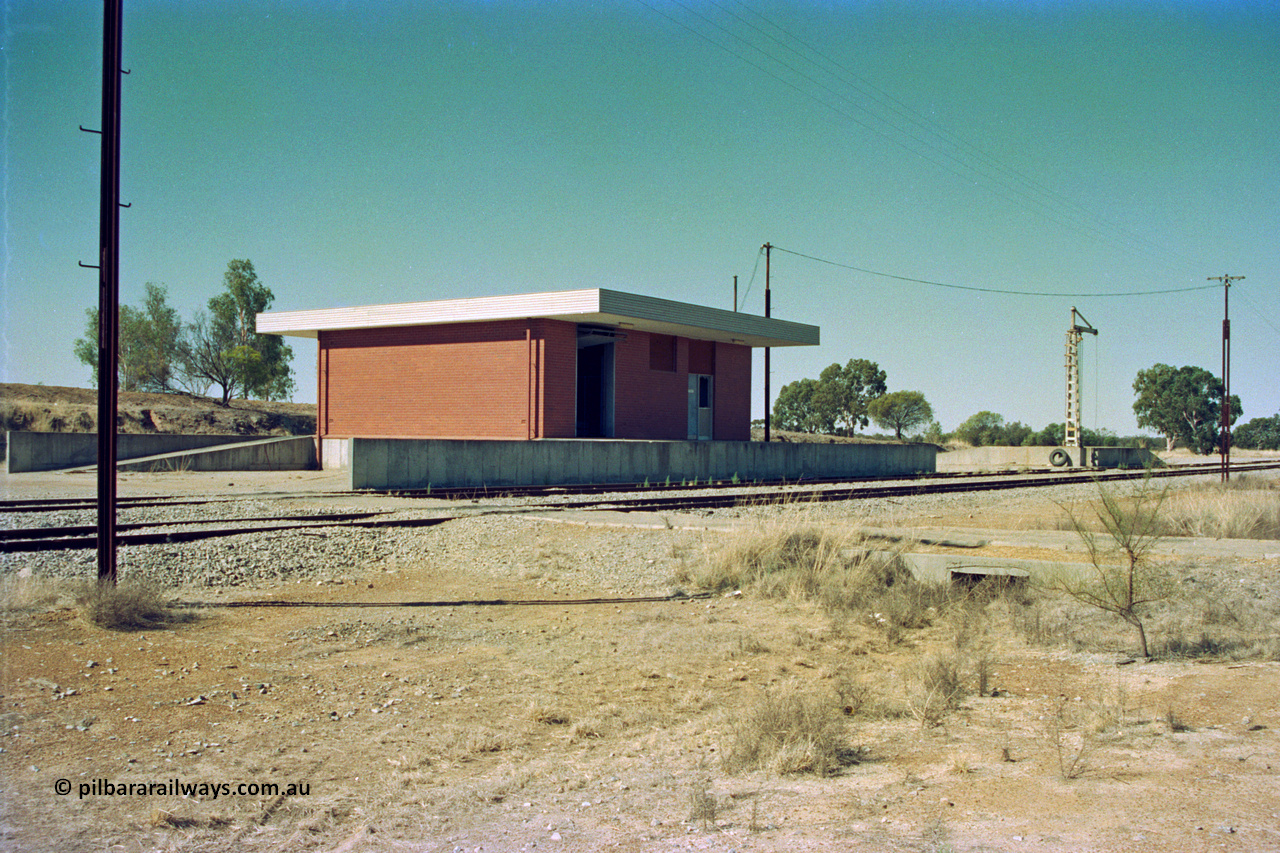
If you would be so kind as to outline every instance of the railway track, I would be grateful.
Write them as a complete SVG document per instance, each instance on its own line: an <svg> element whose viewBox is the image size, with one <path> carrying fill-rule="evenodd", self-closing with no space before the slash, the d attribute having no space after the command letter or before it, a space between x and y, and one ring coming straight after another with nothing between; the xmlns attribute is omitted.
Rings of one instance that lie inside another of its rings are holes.
<svg viewBox="0 0 1280 853"><path fill-rule="evenodd" d="M306 492L308 498L341 497L364 494L373 494L394 497L452 500L485 500L539 497L571 497L587 495L630 493L654 494L751 488L762 489L812 489L824 486L884 482L883 476L740 481L722 480L670 482L509 486L492 486L356 491ZM1046 478L1062 483L1079 481L1071 478L1107 476L1097 469L1055 470L1015 475L985 472L938 472L890 478L895 481L947 481L964 482L1007 476ZM117 509L202 505L279 497L296 497L300 495L271 493L248 496L219 496L203 499L181 498L173 496L121 497L117 499ZM96 498L63 498L59 499L21 499L0 501L0 514L96 509ZM1215 462L1159 469L1161 477L1214 473L1220 470L1220 465ZM1280 467L1278 462L1234 463L1231 470L1238 472Z"/></svg>
<svg viewBox="0 0 1280 853"><path fill-rule="evenodd" d="M541 487L490 489L462 489L383 493L412 497L453 497L464 499L554 496L557 500L501 507L478 507L433 517L406 517L389 511L143 522L118 525L118 542L122 545L170 544L253 533L318 531L343 527L375 529L425 527L479 514L541 512L570 509L663 512L757 506L780 503L825 502L1042 487L1090 482L1203 475L1218 472L1216 464L1136 471L1099 471L1006 475L927 475L908 482L875 480L812 481L765 484L726 483L674 486L592 486L589 491L568 487ZM0 531L0 553L96 548L96 527L87 525L19 528ZM13 513L95 509L94 500L57 499L48 501L11 501L0 504L0 510ZM190 506L235 502L235 498L165 500L155 497L120 501L120 508ZM1232 468L1239 473L1280 468L1280 461L1238 464ZM330 495L348 497L352 492L308 493L308 497ZM585 494L608 495L584 500L568 500ZM679 489L684 494L661 494ZM623 496L639 491L640 497Z"/></svg>

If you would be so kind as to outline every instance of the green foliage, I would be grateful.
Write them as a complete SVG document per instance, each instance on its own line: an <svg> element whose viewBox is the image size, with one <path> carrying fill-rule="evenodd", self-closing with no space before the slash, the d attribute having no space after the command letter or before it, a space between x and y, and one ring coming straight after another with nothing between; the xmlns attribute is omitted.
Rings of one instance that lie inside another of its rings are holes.
<svg viewBox="0 0 1280 853"><path fill-rule="evenodd" d="M957 428L954 434L956 438L973 446L982 446L1000 444L1004 434L1005 424L1002 416L992 412L983 410L970 417Z"/></svg>
<svg viewBox="0 0 1280 853"><path fill-rule="evenodd" d="M918 437L919 440L938 445L943 445L947 439L947 434L943 431L940 423L936 420L931 420L923 432Z"/></svg>
<svg viewBox="0 0 1280 853"><path fill-rule="evenodd" d="M1247 449L1280 450L1280 413L1269 417L1254 418L1234 430L1232 437L1234 446Z"/></svg>
<svg viewBox="0 0 1280 853"><path fill-rule="evenodd" d="M933 410L922 393L917 391L895 391L879 397L871 401L868 406L868 413L878 426L894 430L896 439L901 440L904 432L929 423L933 417Z"/></svg>
<svg viewBox="0 0 1280 853"><path fill-rule="evenodd" d="M864 359L851 359L843 366L833 364L824 369L819 377L819 386L814 395L814 402L819 410L829 412L833 423L847 434L857 429L866 428L870 424L868 409L870 402L886 393L886 374L875 362Z"/></svg>
<svg viewBox="0 0 1280 853"><path fill-rule="evenodd" d="M871 401L885 394L885 372L874 362L863 359L851 359L845 365L833 364L824 369L817 380L806 378L784 385L774 403L773 424L779 429L813 433L833 433L840 431L846 434L870 424L868 408Z"/></svg>
<svg viewBox="0 0 1280 853"><path fill-rule="evenodd" d="M149 281L145 286L146 294L142 308L121 304L119 311L118 380L122 391L162 392L172 391L182 381L180 360L180 341L183 325L175 309L168 305L166 287ZM74 342L73 351L77 359L91 368L93 385L98 385L98 356L99 312L97 308L88 308L86 312L86 329L83 337Z"/></svg>
<svg viewBox="0 0 1280 853"><path fill-rule="evenodd" d="M1138 373L1132 386L1138 398L1133 405L1139 426L1155 429L1165 436L1168 450L1172 450L1176 442L1181 441L1198 453L1212 453L1217 446L1223 387L1221 381L1206 369L1190 366L1176 368L1163 364L1157 364ZM1231 421L1237 420L1241 409L1239 398L1233 395L1231 399Z"/></svg>
<svg viewBox="0 0 1280 853"><path fill-rule="evenodd" d="M1043 429L1037 432L1032 432L1025 436L1022 442L1022 446L1060 446L1065 438L1065 426L1061 423L1051 423Z"/></svg>
<svg viewBox="0 0 1280 853"><path fill-rule="evenodd" d="M834 423L817 411L813 398L818 384L814 379L804 378L782 386L774 403L772 424L776 429L800 432L817 433L828 433L834 431Z"/></svg>
<svg viewBox="0 0 1280 853"><path fill-rule="evenodd" d="M257 314L268 309L274 300L273 292L259 280L251 262L247 260L231 260L224 276L225 291L208 300L208 313L199 313L191 326L184 347L184 366L190 375L220 387L224 405L237 394L246 398L252 396L267 400L288 398L294 390L291 365L292 352L279 335L260 335L255 330Z"/></svg>
<svg viewBox="0 0 1280 853"><path fill-rule="evenodd" d="M1014 421L1006 424L999 438L999 444L1006 446L1022 446L1027 438L1033 434L1032 428L1018 421Z"/></svg>

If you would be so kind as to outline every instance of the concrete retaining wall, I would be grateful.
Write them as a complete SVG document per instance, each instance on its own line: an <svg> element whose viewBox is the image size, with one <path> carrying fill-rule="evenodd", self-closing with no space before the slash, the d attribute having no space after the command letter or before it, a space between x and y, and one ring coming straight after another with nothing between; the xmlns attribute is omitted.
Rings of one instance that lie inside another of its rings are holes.
<svg viewBox="0 0 1280 853"><path fill-rule="evenodd" d="M1116 468L1137 468L1160 464L1158 458L1147 449L1131 447L1088 447L1084 448L987 446L971 448L937 454L937 470L941 472L993 470L1002 470L1022 468L1087 467ZM1049 459L1056 452L1063 452L1068 460L1062 465L1055 467Z"/></svg>
<svg viewBox="0 0 1280 853"><path fill-rule="evenodd" d="M162 472L171 471L261 471L312 470L317 467L314 438L287 436L254 440L183 452L159 455L118 463L117 470Z"/></svg>
<svg viewBox="0 0 1280 853"><path fill-rule="evenodd" d="M13 473L54 470L97 465L97 433L56 433L9 431L8 436L8 472ZM239 435L121 434L117 434L117 457L119 461L245 441L247 437Z"/></svg>
<svg viewBox="0 0 1280 853"><path fill-rule="evenodd" d="M934 471L936 449L933 445L805 444L796 443L567 440L527 441L351 438L349 452L352 489L417 489L429 487L544 485L672 481L740 478L744 480L892 476Z"/></svg>

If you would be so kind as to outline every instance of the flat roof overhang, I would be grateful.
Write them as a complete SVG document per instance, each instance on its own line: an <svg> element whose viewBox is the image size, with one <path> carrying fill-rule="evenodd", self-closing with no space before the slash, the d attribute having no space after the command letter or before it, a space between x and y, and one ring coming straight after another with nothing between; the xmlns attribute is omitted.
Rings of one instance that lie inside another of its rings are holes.
<svg viewBox="0 0 1280 853"><path fill-rule="evenodd" d="M607 326L757 347L818 346L821 329L815 326L606 289L580 290L310 310L258 313L256 325L257 332L315 339L320 331L397 327L539 318Z"/></svg>

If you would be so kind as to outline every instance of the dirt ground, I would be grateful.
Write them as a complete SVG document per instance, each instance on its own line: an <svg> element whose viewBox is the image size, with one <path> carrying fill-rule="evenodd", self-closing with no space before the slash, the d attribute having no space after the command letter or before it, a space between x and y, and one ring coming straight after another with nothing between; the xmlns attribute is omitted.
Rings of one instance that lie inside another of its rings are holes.
<svg viewBox="0 0 1280 853"><path fill-rule="evenodd" d="M373 566L345 583L179 592L185 602L207 602L189 622L137 633L94 628L63 602L10 609L4 614L0 682L0 846L7 850L662 851L1280 851L1280 665L1275 662L1131 662L1123 633L1088 650L1034 642L997 600L978 620L942 614L923 627L892 638L871 621L835 621L807 603L736 596L639 603L570 603L602 592L575 580L580 540L600 531L532 520L521 541L460 537L416 562ZM843 702L852 683L898 696L913 660L941 649L984 663L985 695L977 695L978 669L966 670L966 697L935 726L913 714L847 717L842 725L846 764L833 776L728 773L721 760L761 696L819 695ZM675 530L613 531L631 555L678 565L704 559L724 534ZM1280 559L1241 563L1239 571L1273 584L1280 579ZM443 607L410 604L476 599L539 600L540 604ZM226 607L249 598L316 606ZM988 528L1003 518L998 508L964 520ZM509 576L477 568L508 560Z"/></svg>

